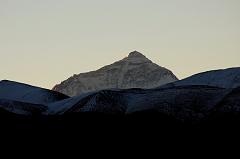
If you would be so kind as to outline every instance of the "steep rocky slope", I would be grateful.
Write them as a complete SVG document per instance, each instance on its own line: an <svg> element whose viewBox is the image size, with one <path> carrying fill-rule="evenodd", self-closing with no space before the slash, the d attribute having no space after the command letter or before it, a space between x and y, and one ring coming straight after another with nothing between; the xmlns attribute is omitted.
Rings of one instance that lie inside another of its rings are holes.
<svg viewBox="0 0 240 159"><path fill-rule="evenodd" d="M129 53L129 56L121 60L110 65L104 67L96 71L86 73L82 73L74 76L68 79L60 84L55 86L53 89L54 90L70 96L76 96L88 92L97 91L107 89L118 89L141 88L152 88L176 81L178 80L176 76L169 70L163 67L159 66L148 59L142 54L136 51Z"/></svg>

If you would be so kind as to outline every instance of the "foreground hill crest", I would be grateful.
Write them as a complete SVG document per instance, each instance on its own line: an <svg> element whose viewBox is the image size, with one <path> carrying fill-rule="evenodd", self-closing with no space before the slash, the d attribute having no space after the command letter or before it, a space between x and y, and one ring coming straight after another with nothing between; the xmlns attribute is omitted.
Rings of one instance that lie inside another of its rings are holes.
<svg viewBox="0 0 240 159"><path fill-rule="evenodd" d="M60 84L55 86L53 89L54 90L70 96L75 96L89 92L102 90L107 89L118 89L141 88L153 88L169 83L174 82L178 80L176 76L169 70L154 63L141 53L137 51L133 51L125 58L112 64L99 69L99 70L86 73L81 73L70 78L64 81Z"/></svg>

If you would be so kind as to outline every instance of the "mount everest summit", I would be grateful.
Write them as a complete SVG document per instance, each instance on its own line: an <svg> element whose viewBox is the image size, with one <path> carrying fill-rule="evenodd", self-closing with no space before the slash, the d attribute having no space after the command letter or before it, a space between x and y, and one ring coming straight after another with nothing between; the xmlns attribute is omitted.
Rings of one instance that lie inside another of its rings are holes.
<svg viewBox="0 0 240 159"><path fill-rule="evenodd" d="M178 80L176 76L169 70L154 63L142 54L136 51L132 52L125 58L112 64L99 69L99 70L86 73L82 73L78 75L75 75L64 81L60 84L55 86L53 89L55 91L60 92L69 96L76 96L85 93L94 91L98 91L106 89L120 89L139 88L148 89L153 88L169 83L174 82Z"/></svg>

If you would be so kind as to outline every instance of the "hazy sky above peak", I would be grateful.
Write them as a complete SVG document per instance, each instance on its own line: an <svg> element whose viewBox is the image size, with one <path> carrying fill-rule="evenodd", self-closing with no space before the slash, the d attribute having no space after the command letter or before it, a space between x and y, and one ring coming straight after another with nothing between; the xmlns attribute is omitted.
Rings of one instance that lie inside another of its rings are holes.
<svg viewBox="0 0 240 159"><path fill-rule="evenodd" d="M18 81L49 88L72 75L93 70L121 59L128 55L129 52L136 50L143 53L154 62L171 70L181 79L196 73L209 70L240 66L240 0L120 0L20 0L0 0L0 79L6 79Z"/></svg>

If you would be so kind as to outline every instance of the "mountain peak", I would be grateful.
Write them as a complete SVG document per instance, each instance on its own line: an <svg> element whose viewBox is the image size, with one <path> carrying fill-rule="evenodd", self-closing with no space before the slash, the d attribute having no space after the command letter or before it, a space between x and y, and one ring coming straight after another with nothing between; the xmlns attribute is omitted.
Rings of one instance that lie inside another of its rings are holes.
<svg viewBox="0 0 240 159"><path fill-rule="evenodd" d="M142 88L146 88L148 89L158 87L165 84L177 81L177 77L169 70L163 67L159 66L146 57L141 53L137 51L132 51L128 56L123 59L101 68L97 70L86 73L81 73L70 78L55 86L53 89L54 90L70 96L76 96L87 93L101 90L110 89L119 89Z"/></svg>
<svg viewBox="0 0 240 159"><path fill-rule="evenodd" d="M128 57L131 58L146 58L143 54L137 51L132 51L134 52L129 53Z"/></svg>
<svg viewBox="0 0 240 159"><path fill-rule="evenodd" d="M132 63L147 63L145 62L150 63L153 62L146 57L146 56L141 53L137 51L132 51L134 52L130 52L128 56L128 58L127 56L124 60L128 61Z"/></svg>

